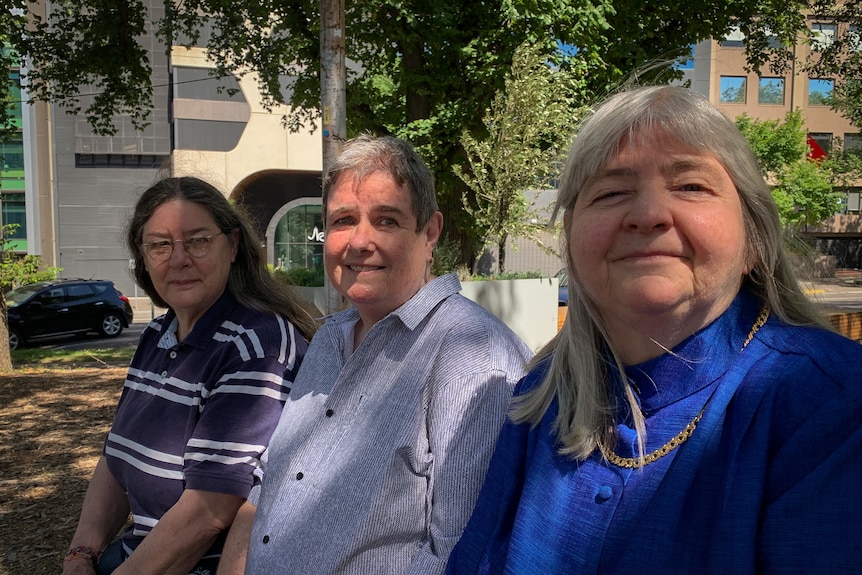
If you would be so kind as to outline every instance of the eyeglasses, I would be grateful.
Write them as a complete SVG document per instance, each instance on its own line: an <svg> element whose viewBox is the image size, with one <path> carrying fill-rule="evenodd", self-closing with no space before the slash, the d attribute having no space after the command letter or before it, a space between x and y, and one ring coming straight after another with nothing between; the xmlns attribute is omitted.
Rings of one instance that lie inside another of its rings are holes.
<svg viewBox="0 0 862 575"><path fill-rule="evenodd" d="M219 232L208 236L204 236L192 237L187 239L171 240L159 240L141 244L142 251L154 262L160 262L167 261L171 256L176 243L180 243L187 254L194 258L202 258L207 254L212 242L213 238L225 232Z"/></svg>

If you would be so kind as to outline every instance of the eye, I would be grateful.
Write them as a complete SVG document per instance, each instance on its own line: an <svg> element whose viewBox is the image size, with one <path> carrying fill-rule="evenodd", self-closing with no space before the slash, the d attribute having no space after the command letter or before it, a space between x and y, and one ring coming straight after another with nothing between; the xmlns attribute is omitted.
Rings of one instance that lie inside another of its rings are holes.
<svg viewBox="0 0 862 575"><path fill-rule="evenodd" d="M151 242L147 244L149 252L154 252L158 253L170 250L172 246L172 242L168 240L160 240Z"/></svg>
<svg viewBox="0 0 862 575"><path fill-rule="evenodd" d="M190 248L200 248L208 245L210 241L210 237L193 237L185 240L186 245Z"/></svg>
<svg viewBox="0 0 862 575"><path fill-rule="evenodd" d="M621 201L630 194L625 189L607 189L605 190L601 190L589 195L588 199L588 203L594 205L612 205Z"/></svg>
<svg viewBox="0 0 862 575"><path fill-rule="evenodd" d="M397 220L393 218L387 217L385 217L380 219L380 225L381 225L385 227L392 227L397 226L399 225Z"/></svg>
<svg viewBox="0 0 862 575"><path fill-rule="evenodd" d="M697 194L695 195L708 194L713 189L706 184L697 182L687 182L677 185L674 189L679 192L689 194Z"/></svg>
<svg viewBox="0 0 862 575"><path fill-rule="evenodd" d="M330 226L347 226L353 224L353 218L348 216L345 216L334 219L327 224Z"/></svg>

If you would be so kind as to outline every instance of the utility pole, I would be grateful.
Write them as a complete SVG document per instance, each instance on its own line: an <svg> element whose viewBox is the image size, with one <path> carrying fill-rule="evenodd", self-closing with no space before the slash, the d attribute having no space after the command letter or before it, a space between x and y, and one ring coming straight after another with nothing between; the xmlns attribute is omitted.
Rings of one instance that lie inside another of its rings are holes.
<svg viewBox="0 0 862 575"><path fill-rule="evenodd" d="M321 68L320 72L321 84L321 99L323 151L322 174L326 174L330 165L339 152L342 145L346 138L346 110L345 31L345 0L320 0L321 25L320 40ZM342 307L341 298L329 282L328 275L324 274L326 290L326 314L333 313Z"/></svg>

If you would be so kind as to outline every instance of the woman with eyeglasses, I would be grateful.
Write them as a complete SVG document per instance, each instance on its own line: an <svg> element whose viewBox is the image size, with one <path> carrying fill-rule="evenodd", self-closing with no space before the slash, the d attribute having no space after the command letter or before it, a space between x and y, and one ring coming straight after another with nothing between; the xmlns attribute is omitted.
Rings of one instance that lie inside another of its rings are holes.
<svg viewBox="0 0 862 575"><path fill-rule="evenodd" d="M123 573L194 574L215 573L226 531L260 474L259 460L279 419L283 404L316 325L287 287L267 271L259 241L246 217L213 186L194 177L163 178L140 196L127 229L126 243L133 257L133 277L155 304L169 311L146 326L129 369L112 428L86 494L78 525L63 565L63 574ZM112 542L131 514L131 522L118 540Z"/></svg>

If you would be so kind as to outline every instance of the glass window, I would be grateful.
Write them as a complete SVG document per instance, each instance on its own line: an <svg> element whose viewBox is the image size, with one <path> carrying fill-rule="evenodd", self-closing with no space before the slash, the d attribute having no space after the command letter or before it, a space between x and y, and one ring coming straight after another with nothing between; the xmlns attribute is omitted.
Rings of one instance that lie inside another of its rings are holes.
<svg viewBox="0 0 862 575"><path fill-rule="evenodd" d="M828 154L831 150L832 146L832 133L809 133L810 138L819 145L822 150Z"/></svg>
<svg viewBox="0 0 862 575"><path fill-rule="evenodd" d="M230 75L220 78L211 75L212 70L208 68L203 68L175 66L173 70L176 98L189 99L239 102L245 102L245 98L239 88L239 84L234 76Z"/></svg>
<svg viewBox="0 0 862 575"><path fill-rule="evenodd" d="M808 105L828 105L831 98L834 85L834 81L829 79L809 79L808 100Z"/></svg>
<svg viewBox="0 0 862 575"><path fill-rule="evenodd" d="M746 81L746 77L730 76L721 76L719 88L720 90L719 100L723 103L745 103Z"/></svg>
<svg viewBox="0 0 862 575"><path fill-rule="evenodd" d="M759 82L758 104L784 104L784 78L761 78Z"/></svg>
<svg viewBox="0 0 862 575"><path fill-rule="evenodd" d="M694 45L690 45L689 48L688 55L684 57L677 59L675 66L677 69L686 70L690 70L694 69Z"/></svg>
<svg viewBox="0 0 862 575"><path fill-rule="evenodd" d="M67 286L67 300L72 302L93 297L94 293L92 289L88 285L82 284L73 285Z"/></svg>
<svg viewBox="0 0 862 575"><path fill-rule="evenodd" d="M862 136L858 133L845 133L844 138L844 149L848 151L856 150L857 151L862 151Z"/></svg>
<svg viewBox="0 0 862 575"><path fill-rule="evenodd" d="M23 193L2 193L2 222L4 225L9 224L17 224L17 227L6 237L18 240L26 239L27 232L26 225L25 197Z"/></svg>
<svg viewBox="0 0 862 575"><path fill-rule="evenodd" d="M858 26L850 26L847 37L847 41L849 49L853 51L858 51L862 50L862 33Z"/></svg>
<svg viewBox="0 0 862 575"><path fill-rule="evenodd" d="M831 46L835 39L836 31L836 25L832 24L814 23L811 30L812 34L811 39L811 48L814 50L822 50Z"/></svg>
<svg viewBox="0 0 862 575"><path fill-rule="evenodd" d="M726 34L720 42L720 46L731 47L743 47L744 45L745 36L739 26L733 26L730 31Z"/></svg>
<svg viewBox="0 0 862 575"><path fill-rule="evenodd" d="M282 217L277 226L274 240L275 264L277 268L287 270L302 268L318 271L323 278L323 244L324 236L323 229L322 208L321 204L305 204L292 209Z"/></svg>

